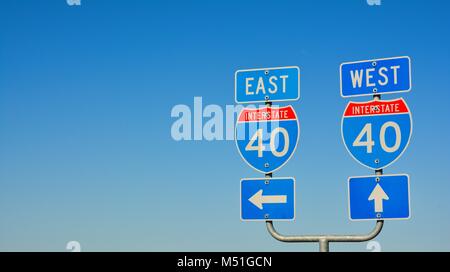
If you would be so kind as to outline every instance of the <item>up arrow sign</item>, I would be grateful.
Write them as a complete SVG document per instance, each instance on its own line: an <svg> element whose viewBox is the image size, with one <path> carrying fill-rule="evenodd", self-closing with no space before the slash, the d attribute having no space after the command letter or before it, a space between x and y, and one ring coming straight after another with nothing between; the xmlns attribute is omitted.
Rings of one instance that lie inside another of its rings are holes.
<svg viewBox="0 0 450 272"><path fill-rule="evenodd" d="M374 200L375 208L375 212L383 212L383 200L389 200L389 198L388 196L379 184L376 184L375 188L373 190L368 199L370 201Z"/></svg>
<svg viewBox="0 0 450 272"><path fill-rule="evenodd" d="M261 189L258 191L251 197L248 200L257 207L262 210L263 209L263 205L261 204L280 204L287 203L287 196L285 195L263 195L263 190Z"/></svg>
<svg viewBox="0 0 450 272"><path fill-rule="evenodd" d="M349 198L348 196L349 218L352 220L386 220L409 219L411 214L410 208L409 185L409 176L406 174L398 174L394 175L375 175L367 176L349 177L348 186ZM246 201L254 210L257 210L254 205ZM256 188L247 198L254 194Z"/></svg>

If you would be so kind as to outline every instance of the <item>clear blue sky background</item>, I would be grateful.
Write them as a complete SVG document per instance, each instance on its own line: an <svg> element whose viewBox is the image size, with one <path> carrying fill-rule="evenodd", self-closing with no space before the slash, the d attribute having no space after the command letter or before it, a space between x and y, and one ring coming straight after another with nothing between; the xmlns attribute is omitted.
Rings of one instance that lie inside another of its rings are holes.
<svg viewBox="0 0 450 272"><path fill-rule="evenodd" d="M164 1L82 0L81 7L68 6L65 0L39 1L8 0L0 4L0 251L64 251L67 241L78 240L84 251L316 251L317 244L282 244L269 236L262 222L241 222L239 215L239 182L241 178L262 176L242 162L233 141L174 141L170 135L172 107L177 104L192 105L194 96L202 96L204 104L234 105L234 71L245 68L297 65L302 69L301 100L294 103L302 128L299 146L291 161L274 176L294 176L297 180L297 221L276 224L282 233L364 233L371 230L374 222L349 222L347 207L347 177L373 173L350 158L341 140L340 119L347 101L339 96L339 63L348 61L404 55L412 57L413 73L413 91L403 95L413 112L414 128L411 144L401 159L387 169L385 173L408 173L411 177L412 220L406 221L388 221L378 240L383 251L450 251L450 144L450 76L450 3L446 1L419 1L383 0L381 6L368 6L365 0L275 1ZM331 245L332 250L366 251L366 243ZM400 95L385 95L387 100Z"/></svg>

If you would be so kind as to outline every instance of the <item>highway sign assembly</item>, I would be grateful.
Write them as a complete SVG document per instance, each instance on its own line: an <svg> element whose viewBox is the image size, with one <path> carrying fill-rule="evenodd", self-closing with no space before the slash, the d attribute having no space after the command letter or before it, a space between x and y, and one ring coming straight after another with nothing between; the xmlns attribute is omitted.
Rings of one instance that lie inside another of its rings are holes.
<svg viewBox="0 0 450 272"><path fill-rule="evenodd" d="M344 112L341 125L342 138L347 149L354 159L366 166L372 169L381 169L391 164L402 155L409 143L412 131L412 123L411 114L405 101L402 98L394 100L374 100L367 102L349 102Z"/></svg>
<svg viewBox="0 0 450 272"><path fill-rule="evenodd" d="M411 90L411 61L409 57L405 56L401 57L398 57L351 62L342 63L340 67L340 80L341 96L344 97L361 96L401 92L407 92Z"/></svg>
<svg viewBox="0 0 450 272"><path fill-rule="evenodd" d="M398 175L379 175L359 177L350 177L348 181L349 207L349 215L351 220L375 220L398 219L410 219L409 175L404 174Z"/></svg>
<svg viewBox="0 0 450 272"><path fill-rule="evenodd" d="M290 177L288 178L264 178L242 179L241 182L241 220L294 220L295 216L295 179Z"/></svg>
<svg viewBox="0 0 450 272"><path fill-rule="evenodd" d="M296 66L291 66L287 67L281 67L256 69L238 70L235 74L235 99L236 103L253 103L262 102L293 101L298 100L300 96L300 68Z"/></svg>
<svg viewBox="0 0 450 272"><path fill-rule="evenodd" d="M292 156L297 146L300 130L299 123L295 112L293 106L287 106L283 107L244 108L239 115L236 126L235 139L237 147L242 158L246 162L254 169L263 173L271 173L282 167Z"/></svg>
<svg viewBox="0 0 450 272"><path fill-rule="evenodd" d="M411 61L408 56L342 63L340 67L340 91L342 97L373 96L373 100L364 102L349 102L343 114L341 124L341 133L344 144L351 156L359 163L375 171L374 176L350 177L348 181L348 211L351 220L376 220L375 227L369 233L360 235L282 235L275 229L273 221L282 220L295 220L295 178L273 178L273 173L289 161L296 149L300 132L300 126L293 106L273 106L272 102L294 101L300 98L300 69L294 66L286 67L240 70L235 73L235 103L266 103L258 108L247 106L239 113L235 130L235 140L237 148L243 160L254 169L265 174L265 178L249 178L241 180L240 212L242 221L265 221L268 232L275 239L284 242L317 242L321 252L329 251L329 242L364 242L375 238L382 230L385 219L410 219L410 202L409 176L405 174L393 175L383 175L384 168L395 162L404 152L409 144L412 132L412 120L411 113L405 101L401 98L390 100L381 100L381 94L411 91Z"/></svg>

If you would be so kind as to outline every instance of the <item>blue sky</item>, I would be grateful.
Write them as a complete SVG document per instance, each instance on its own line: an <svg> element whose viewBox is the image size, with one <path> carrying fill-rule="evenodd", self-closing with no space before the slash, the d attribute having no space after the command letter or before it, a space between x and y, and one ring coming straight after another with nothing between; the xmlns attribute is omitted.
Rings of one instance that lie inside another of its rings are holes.
<svg viewBox="0 0 450 272"><path fill-rule="evenodd" d="M450 206L448 202L450 191L450 124L450 78L449 1L382 1L382 6L368 6L364 0L340 1L170 1L82 0L81 6L68 6L65 0L39 1L2 1L0 15L0 251L64 251L68 241L79 241L84 251L316 251L317 244L283 244L270 237L263 222L241 222L239 214L239 182L242 177L262 177L242 161L233 141L174 141L169 133L174 119L169 115L173 106L179 104L193 105L195 95L203 97L203 104L234 105L234 72L239 69L298 65L301 69L301 100L294 103L301 125L299 146L291 161L273 175L296 177L297 211L295 222L276 223L281 232L295 234L322 233L365 233L372 229L374 222L350 222L347 209L347 177L373 174L352 159L345 149L340 133L340 120L348 99L341 98L339 92L339 66L341 62L406 55L411 56L413 88L410 93L382 96L387 99L403 96L413 113L414 130L409 148L399 160L384 171L390 174L408 173L411 178L412 219L405 221L389 221L377 239L383 251L450 251ZM331 251L366 251L366 243L358 244L331 244Z"/></svg>

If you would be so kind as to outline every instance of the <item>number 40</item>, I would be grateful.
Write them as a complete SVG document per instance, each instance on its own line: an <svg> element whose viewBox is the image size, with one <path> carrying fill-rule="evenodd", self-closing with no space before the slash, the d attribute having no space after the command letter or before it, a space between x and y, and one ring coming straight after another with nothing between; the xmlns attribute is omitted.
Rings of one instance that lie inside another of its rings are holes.
<svg viewBox="0 0 450 272"><path fill-rule="evenodd" d="M277 157L281 157L285 156L289 149L289 135L286 129L281 127L277 127L271 132L270 137L270 143L269 141L270 151ZM265 150L265 146L263 144L263 129L258 129L254 135L253 135L248 143L245 148L246 151L257 151L258 157L263 157L263 151ZM275 138L279 134L283 135L285 144L282 150L278 151L276 147L276 143ZM256 146L255 144L256 141Z"/></svg>
<svg viewBox="0 0 450 272"><path fill-rule="evenodd" d="M401 131L399 126L396 122L390 121L383 124L381 128L379 137L381 146L383 150L389 153L393 153L399 149L401 141ZM357 147L364 146L366 147L367 153L372 153L372 149L375 144L372 137L372 123L367 123L363 128L353 143L353 146ZM385 138L386 130L390 127L394 128L395 134L395 142L393 146L387 146L386 141L386 136ZM365 134L366 136L366 141L361 141Z"/></svg>

